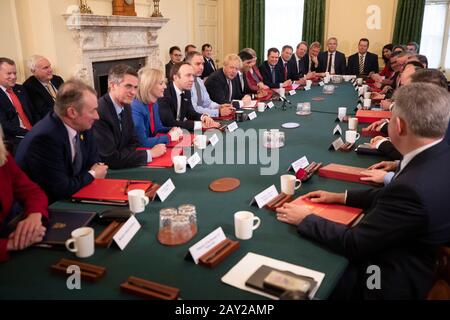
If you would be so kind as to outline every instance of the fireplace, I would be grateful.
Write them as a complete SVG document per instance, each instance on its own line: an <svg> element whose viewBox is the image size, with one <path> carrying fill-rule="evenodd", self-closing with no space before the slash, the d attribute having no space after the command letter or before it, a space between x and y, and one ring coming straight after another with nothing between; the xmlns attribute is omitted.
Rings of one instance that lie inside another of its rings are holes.
<svg viewBox="0 0 450 320"><path fill-rule="evenodd" d="M132 67L137 71L146 65L146 57L141 57L143 58L126 59L110 61L96 62L92 62L93 75L94 87L99 97L102 96L108 92L108 74L110 69L114 66L122 63L128 65Z"/></svg>

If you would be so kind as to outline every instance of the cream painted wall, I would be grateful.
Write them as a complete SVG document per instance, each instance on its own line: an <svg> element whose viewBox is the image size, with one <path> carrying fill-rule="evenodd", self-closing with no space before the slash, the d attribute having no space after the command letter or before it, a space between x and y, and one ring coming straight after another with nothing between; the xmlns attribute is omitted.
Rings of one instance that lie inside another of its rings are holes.
<svg viewBox="0 0 450 320"><path fill-rule="evenodd" d="M241 48L239 48L239 24L240 0L224 0L224 21L223 44L223 49L224 55L231 53L238 53Z"/></svg>
<svg viewBox="0 0 450 320"><path fill-rule="evenodd" d="M395 17L397 5L397 0L327 0L325 35L325 39L333 36L338 38L339 42L338 50L342 51L347 56L357 52L357 48L359 39L365 37L371 41L369 51L378 54L381 58L381 51L383 46L391 42L395 21ZM381 10L381 28L378 30L369 30L367 26L367 21L369 17L367 10L370 5L377 5Z"/></svg>

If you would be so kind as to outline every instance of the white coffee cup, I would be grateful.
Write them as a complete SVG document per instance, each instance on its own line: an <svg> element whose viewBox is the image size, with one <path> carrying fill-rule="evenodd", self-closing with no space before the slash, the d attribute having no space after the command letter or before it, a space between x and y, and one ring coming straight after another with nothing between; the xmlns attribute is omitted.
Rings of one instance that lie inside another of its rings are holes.
<svg viewBox="0 0 450 320"><path fill-rule="evenodd" d="M187 157L185 156L175 156L173 159L175 173L182 174L186 172L187 162Z"/></svg>
<svg viewBox="0 0 450 320"><path fill-rule="evenodd" d="M197 135L194 140L194 146L199 149L205 149L207 145L207 136L203 135Z"/></svg>
<svg viewBox="0 0 450 320"><path fill-rule="evenodd" d="M365 92L364 95L364 99L371 99L371 92Z"/></svg>
<svg viewBox="0 0 450 320"><path fill-rule="evenodd" d="M312 86L313 82L312 80L306 80L306 87L310 87L309 88Z"/></svg>
<svg viewBox="0 0 450 320"><path fill-rule="evenodd" d="M358 90L358 94L359 96L363 96L364 94L364 88L363 87L359 87Z"/></svg>
<svg viewBox="0 0 450 320"><path fill-rule="evenodd" d="M241 211L234 214L235 234L236 238L243 240L247 240L252 238L253 232L255 230L259 227L261 222L260 218L255 216L252 212L245 211ZM255 223L256 220L256 225Z"/></svg>
<svg viewBox="0 0 450 320"><path fill-rule="evenodd" d="M258 112L264 112L266 107L265 103L260 102L260 103L257 104L257 108Z"/></svg>
<svg viewBox="0 0 450 320"><path fill-rule="evenodd" d="M354 144L353 143L360 139L360 134L355 131L349 130L346 132L345 138L346 136L346 142Z"/></svg>
<svg viewBox="0 0 450 320"><path fill-rule="evenodd" d="M363 78L357 78L357 85L361 86L362 84L363 86Z"/></svg>
<svg viewBox="0 0 450 320"><path fill-rule="evenodd" d="M358 127L358 119L356 118L349 118L348 122L348 126L349 130L357 131Z"/></svg>
<svg viewBox="0 0 450 320"><path fill-rule="evenodd" d="M134 213L134 214L139 213L145 211L145 207L149 204L149 198L145 195L145 191L143 190L139 190L135 189L137 190L132 190L128 192L128 199L130 211Z"/></svg>
<svg viewBox="0 0 450 320"><path fill-rule="evenodd" d="M301 180L297 179L296 176L292 175L282 175L280 178L281 188L281 192L287 195L294 195L295 191L299 189L300 188L302 184Z"/></svg>
<svg viewBox="0 0 450 320"><path fill-rule="evenodd" d="M372 103L372 100L370 99L364 99L363 106L365 108L370 108Z"/></svg>
<svg viewBox="0 0 450 320"><path fill-rule="evenodd" d="M285 92L286 92L285 88L280 88L279 91L279 95L284 98L285 96Z"/></svg>
<svg viewBox="0 0 450 320"><path fill-rule="evenodd" d="M339 107L338 110L338 117L341 119L345 117L347 112L347 108L345 107Z"/></svg>
<svg viewBox="0 0 450 320"><path fill-rule="evenodd" d="M71 252L75 253L77 257L81 258L85 258L89 257L93 255L95 250L94 241L94 229L89 227L83 227L74 230L71 234L71 238L67 240L65 244L67 249ZM73 248L72 246L73 243Z"/></svg>

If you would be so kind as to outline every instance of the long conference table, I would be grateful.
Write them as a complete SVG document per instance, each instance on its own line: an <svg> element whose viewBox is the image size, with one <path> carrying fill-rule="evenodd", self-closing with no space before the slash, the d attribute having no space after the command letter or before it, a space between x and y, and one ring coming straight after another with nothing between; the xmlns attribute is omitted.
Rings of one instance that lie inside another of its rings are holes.
<svg viewBox="0 0 450 320"><path fill-rule="evenodd" d="M173 169L158 169L138 168L108 172L108 178L119 179L144 179L162 184L170 177L177 188L165 202L156 201L150 204L143 213L138 214L137 218L142 227L123 251L115 247L95 249L95 255L81 262L107 267L106 276L95 283L82 281L82 290L67 290L66 278L52 273L50 267L62 258L77 259L73 254L65 250L53 250L33 248L11 255L11 260L0 265L0 299L133 299L137 297L121 292L120 286L130 275L178 288L182 299L196 300L205 299L241 300L264 299L258 295L238 289L221 282L221 278L249 252L280 260L324 273L325 277L316 295L316 299L327 299L348 265L347 259L330 251L324 246L299 236L294 226L278 222L274 212L249 205L254 196L274 184L280 193L280 176L285 174L291 163L304 156L311 162L334 163L365 167L384 159L378 157L358 155L353 151L349 153L328 151L331 142L337 138L332 132L336 125L338 107L346 107L351 115L357 103L357 95L350 83L337 84L334 95L323 95L321 87L315 86L309 91L297 91L297 94L289 97L291 103L283 110L280 102L276 101L274 108L258 114L256 119L238 124L240 129L249 130L279 129L285 133L285 146L279 150L279 165L275 175L261 175L261 168L269 165L249 164L248 150L260 140L262 135L248 135L246 148L234 146L235 155L246 153L246 164L227 164L225 148L216 147L216 156L225 163L201 164L181 175L175 174ZM184 259L190 247L220 226L228 238L234 240L234 213L238 211L251 211L262 219L261 226L255 231L251 240L240 241L240 248L212 270ZM157 239L159 227L159 211L163 208L177 207L183 204L194 204L197 209L198 234L189 243L174 247L168 247L160 244ZM296 192L296 197L315 190L342 192L347 189L369 188L368 186L323 178L315 175ZM222 177L234 177L240 179L241 185L237 190L227 193L215 193L209 190L209 183ZM52 208L72 209L101 212L111 207L85 204L75 204L69 201L53 203ZM313 113L308 116L296 116L296 106L298 102L311 102ZM301 126L296 129L283 129L281 125L287 122L298 122ZM96 236L105 226L95 225ZM341 123L344 134L348 124ZM323 97L324 101L312 101L317 97ZM367 142L364 137L359 142Z"/></svg>

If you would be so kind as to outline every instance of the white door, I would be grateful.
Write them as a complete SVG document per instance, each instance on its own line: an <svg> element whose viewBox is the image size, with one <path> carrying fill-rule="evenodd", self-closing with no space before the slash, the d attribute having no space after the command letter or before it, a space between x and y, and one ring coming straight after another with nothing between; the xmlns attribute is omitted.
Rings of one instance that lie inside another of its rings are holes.
<svg viewBox="0 0 450 320"><path fill-rule="evenodd" d="M194 14L195 28L194 32L195 38L195 42L198 47L198 51L200 51L203 44L208 43L212 45L213 49L213 55L217 65L221 63L219 57L222 57L222 49L223 45L218 37L219 31L219 27L221 23L219 15L219 8L221 5L221 0L195 0L195 9Z"/></svg>

